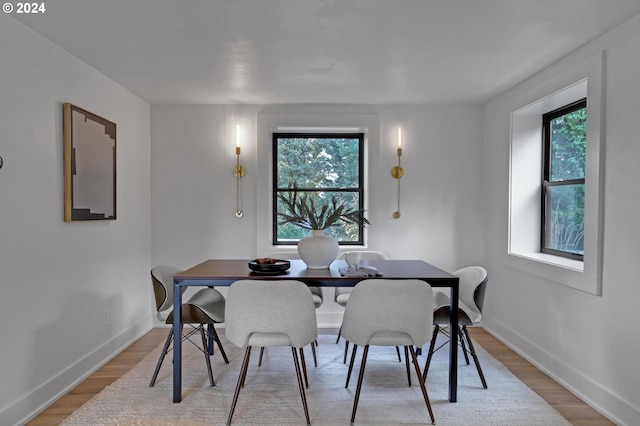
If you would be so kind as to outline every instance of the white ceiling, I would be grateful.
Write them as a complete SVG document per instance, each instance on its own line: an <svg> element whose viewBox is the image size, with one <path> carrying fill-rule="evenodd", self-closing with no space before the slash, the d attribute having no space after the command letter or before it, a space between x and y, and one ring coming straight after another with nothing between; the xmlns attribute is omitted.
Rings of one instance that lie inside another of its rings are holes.
<svg viewBox="0 0 640 426"><path fill-rule="evenodd" d="M45 2L47 12L37 15L11 15L20 21L152 104L230 104L323 103L388 104L478 103L484 102L540 70L589 41L640 13L640 0L56 0Z"/></svg>

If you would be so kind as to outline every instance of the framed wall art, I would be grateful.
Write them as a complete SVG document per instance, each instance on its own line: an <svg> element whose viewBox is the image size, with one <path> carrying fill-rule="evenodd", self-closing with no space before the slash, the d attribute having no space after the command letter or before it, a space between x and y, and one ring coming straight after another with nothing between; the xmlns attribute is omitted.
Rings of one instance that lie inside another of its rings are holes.
<svg viewBox="0 0 640 426"><path fill-rule="evenodd" d="M64 222L96 220L116 220L116 124L112 122L69 103L64 103Z"/></svg>

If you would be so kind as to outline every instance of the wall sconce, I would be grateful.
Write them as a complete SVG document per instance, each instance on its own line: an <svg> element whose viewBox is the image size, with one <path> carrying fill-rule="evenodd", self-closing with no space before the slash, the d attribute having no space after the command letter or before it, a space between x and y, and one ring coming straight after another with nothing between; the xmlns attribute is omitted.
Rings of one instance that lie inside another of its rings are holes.
<svg viewBox="0 0 640 426"><path fill-rule="evenodd" d="M402 131L400 127L398 129L398 140L397 149L398 165L392 168L391 173L393 178L397 179L398 188L397 193L397 211L394 212L392 216L395 220L396 219L400 218L400 180L404 174L404 170L401 166L402 146Z"/></svg>
<svg viewBox="0 0 640 426"><path fill-rule="evenodd" d="M236 126L236 146L235 150L236 154L236 165L233 170L233 174L236 178L237 186L237 203L236 210L235 214L237 218L241 218L243 216L242 205L241 182L241 178L245 176L246 172L244 166L240 165L240 155L241 151L240 144L240 126L238 123Z"/></svg>

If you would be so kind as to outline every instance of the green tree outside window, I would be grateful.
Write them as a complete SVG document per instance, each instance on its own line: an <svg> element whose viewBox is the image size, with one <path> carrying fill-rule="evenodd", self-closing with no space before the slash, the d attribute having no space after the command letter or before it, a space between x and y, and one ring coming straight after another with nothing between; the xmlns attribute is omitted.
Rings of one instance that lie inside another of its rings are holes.
<svg viewBox="0 0 640 426"><path fill-rule="evenodd" d="M350 134L299 134L273 133L273 177L274 181L273 206L273 244L297 244L298 240L310 234L310 231L291 223L281 224L278 219L281 213L286 211L281 195L294 190L293 183L299 195L306 197L320 210L324 206L330 206L335 202L344 205L347 211L362 210L364 205L363 170L364 133ZM357 223L347 223L340 221L325 232L337 239L340 244L363 244L363 226Z"/></svg>
<svg viewBox="0 0 640 426"><path fill-rule="evenodd" d="M584 253L584 213L586 142L587 110L585 99L544 115L543 119L545 130L545 173L543 185L543 229L542 250L553 253L581 259Z"/></svg>

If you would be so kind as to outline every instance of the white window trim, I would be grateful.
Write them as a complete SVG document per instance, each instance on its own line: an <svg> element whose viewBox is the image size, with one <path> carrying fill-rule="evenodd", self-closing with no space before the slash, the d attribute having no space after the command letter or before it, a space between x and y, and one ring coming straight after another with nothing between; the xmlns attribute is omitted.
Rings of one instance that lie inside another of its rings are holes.
<svg viewBox="0 0 640 426"><path fill-rule="evenodd" d="M297 245L273 245L271 240L272 226L272 174L272 133L297 131L298 132L364 133L364 162L365 209L369 212L375 212L380 210L379 197L374 194L373 188L377 187L374 174L370 173L371 164L379 164L379 118L377 114L355 113L346 112L341 114L326 113L294 114L262 113L258 115L257 130L257 150L258 158L269 159L268 161L258 161L257 206L257 239L256 250L258 254L276 252L297 251ZM378 231L365 227L364 246L347 246L351 248L361 248L378 247L380 238ZM368 220L377 220L370 213Z"/></svg>
<svg viewBox="0 0 640 426"><path fill-rule="evenodd" d="M604 53L599 53L523 93L519 105L524 105L511 113L511 130L509 176L509 208L508 251L504 259L505 265L570 287L601 296L602 269L603 175L602 169L604 148L603 121L604 107L603 81ZM541 122L543 114L586 97L587 109L585 212L585 249L583 261L547 254L540 252L541 201L540 186L542 175L542 135Z"/></svg>

